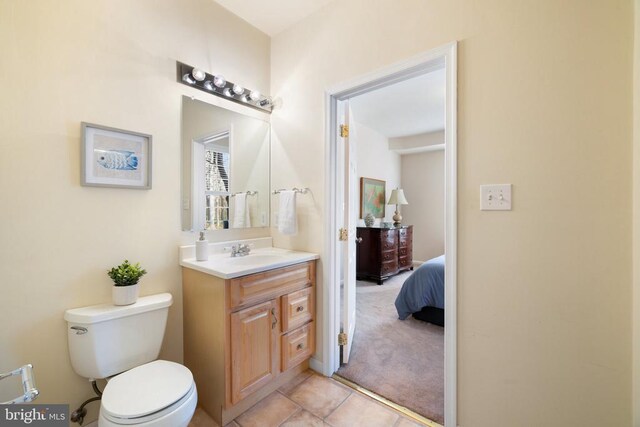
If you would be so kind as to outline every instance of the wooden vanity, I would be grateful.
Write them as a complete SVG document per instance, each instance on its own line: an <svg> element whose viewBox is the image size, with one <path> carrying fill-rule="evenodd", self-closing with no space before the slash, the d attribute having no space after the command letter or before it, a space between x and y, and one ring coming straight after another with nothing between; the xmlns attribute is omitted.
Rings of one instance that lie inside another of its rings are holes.
<svg viewBox="0 0 640 427"><path fill-rule="evenodd" d="M222 427L293 377L308 368L309 359L315 350L315 289L316 261L312 260L243 276L226 279L187 267L182 268L183 282L184 364L193 372L199 396L199 405Z"/></svg>

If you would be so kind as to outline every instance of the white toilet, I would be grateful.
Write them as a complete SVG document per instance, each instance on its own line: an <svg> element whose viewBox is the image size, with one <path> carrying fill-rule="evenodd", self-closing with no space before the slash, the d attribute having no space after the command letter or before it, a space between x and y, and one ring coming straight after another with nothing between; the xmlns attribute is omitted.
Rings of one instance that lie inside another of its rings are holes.
<svg viewBox="0 0 640 427"><path fill-rule="evenodd" d="M192 373L184 366L173 362L157 360L164 334L169 307L172 303L172 294L164 293L140 298L135 304L124 306L106 304L67 310L64 317L68 324L68 341L72 366L76 373L91 380L103 378L109 379L102 396L98 427L124 426L187 427L194 413L197 402L197 392Z"/></svg>

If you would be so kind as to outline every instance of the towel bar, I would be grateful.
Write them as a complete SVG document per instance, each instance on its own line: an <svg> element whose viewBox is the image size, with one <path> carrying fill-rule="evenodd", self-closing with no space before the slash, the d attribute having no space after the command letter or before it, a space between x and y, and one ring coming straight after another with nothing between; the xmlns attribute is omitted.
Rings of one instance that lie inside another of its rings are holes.
<svg viewBox="0 0 640 427"><path fill-rule="evenodd" d="M246 191L245 193L249 196L257 195L258 193L258 191ZM242 194L243 192L238 192L230 195L230 197L234 197L238 194Z"/></svg>
<svg viewBox="0 0 640 427"><path fill-rule="evenodd" d="M310 191L310 189L306 187L304 188L297 188L295 187L291 190L294 191L297 193L305 194ZM285 189L280 189L272 191L272 194L278 194L283 191L288 191Z"/></svg>

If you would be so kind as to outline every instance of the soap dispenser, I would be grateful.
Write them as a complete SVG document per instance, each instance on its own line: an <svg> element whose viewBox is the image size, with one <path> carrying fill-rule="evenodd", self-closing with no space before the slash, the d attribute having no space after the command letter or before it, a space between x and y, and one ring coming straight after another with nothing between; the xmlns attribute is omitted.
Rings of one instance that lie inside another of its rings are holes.
<svg viewBox="0 0 640 427"><path fill-rule="evenodd" d="M208 250L208 241L205 237L205 230L200 231L200 235L199 239L195 242L196 250L196 261L207 261L209 253Z"/></svg>

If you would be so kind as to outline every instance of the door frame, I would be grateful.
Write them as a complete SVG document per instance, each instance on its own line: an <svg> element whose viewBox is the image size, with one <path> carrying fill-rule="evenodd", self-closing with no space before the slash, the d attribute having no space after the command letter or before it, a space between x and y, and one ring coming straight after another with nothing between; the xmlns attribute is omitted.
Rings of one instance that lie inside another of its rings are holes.
<svg viewBox="0 0 640 427"><path fill-rule="evenodd" d="M394 64L366 74L331 88L325 91L325 186L326 190L325 241L325 252L327 256L323 268L324 279L322 313L322 362L312 360L312 366L327 376L331 376L339 367L339 349L337 338L340 328L340 281L335 279L339 272L338 253L336 249L338 237L336 208L341 201L337 200L337 182L336 178L338 129L337 116L337 101L346 99L444 67L446 75L445 128L445 322L444 346L445 350L445 427L456 427L457 409L457 269L457 42L454 41Z"/></svg>

